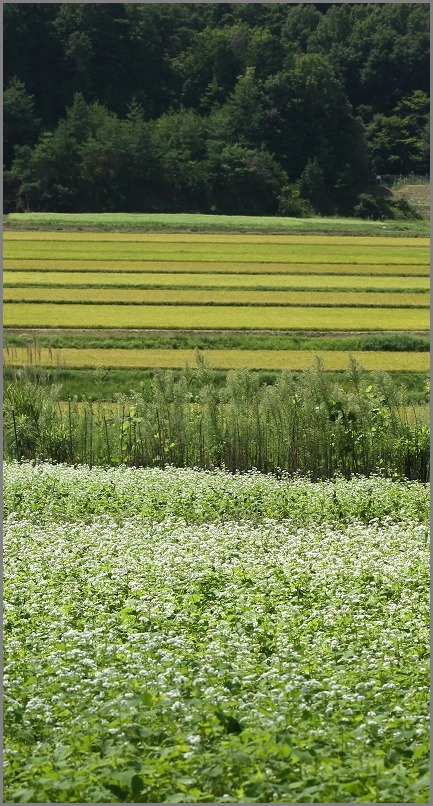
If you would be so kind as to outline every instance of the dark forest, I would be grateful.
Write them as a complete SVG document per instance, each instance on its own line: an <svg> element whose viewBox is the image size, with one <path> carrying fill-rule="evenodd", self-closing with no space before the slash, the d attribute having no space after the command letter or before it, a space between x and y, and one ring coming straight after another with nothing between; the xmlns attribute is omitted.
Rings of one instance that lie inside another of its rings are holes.
<svg viewBox="0 0 433 806"><path fill-rule="evenodd" d="M15 210L76 212L190 212L273 215L351 215L374 175L427 174L429 169L429 4L211 4L5 3L4 12L4 195Z"/></svg>

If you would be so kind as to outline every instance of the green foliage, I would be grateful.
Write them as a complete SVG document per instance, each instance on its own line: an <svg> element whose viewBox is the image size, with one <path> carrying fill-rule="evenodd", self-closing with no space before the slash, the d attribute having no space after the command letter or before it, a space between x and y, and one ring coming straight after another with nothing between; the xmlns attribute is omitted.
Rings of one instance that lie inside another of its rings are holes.
<svg viewBox="0 0 433 806"><path fill-rule="evenodd" d="M219 140L245 144L253 147L261 143L263 136L264 115L263 104L263 95L260 87L255 77L255 67L247 67L244 74L240 75L233 91L226 102L217 112L210 116L210 125L213 131L213 137L217 136Z"/></svg>
<svg viewBox="0 0 433 806"><path fill-rule="evenodd" d="M301 197L308 200L316 212L320 214L326 214L329 210L329 202L323 172L318 163L317 158L313 160L309 160L298 181L299 192Z"/></svg>
<svg viewBox="0 0 433 806"><path fill-rule="evenodd" d="M417 89L397 103L391 114L387 115L379 113L375 115L367 128L367 135L372 168L377 174L424 174L429 172L429 112L430 104L428 95L424 92Z"/></svg>
<svg viewBox="0 0 433 806"><path fill-rule="evenodd" d="M393 201L392 205L395 219L400 217L406 220L421 220L422 216L415 208L406 198L402 197Z"/></svg>
<svg viewBox="0 0 433 806"><path fill-rule="evenodd" d="M401 198L394 200L381 196L364 193L361 193L358 198L358 202L354 209L354 215L361 218L371 220L401 219L408 220L420 220L422 217L405 198Z"/></svg>
<svg viewBox="0 0 433 806"><path fill-rule="evenodd" d="M246 213L254 216L260 212L267 215L275 213L277 208L277 196L285 180L285 175L275 159L265 148L257 149L252 149L238 143L224 145L215 143L210 151L209 158L215 188L211 197L212 201L211 210L217 213L233 214Z"/></svg>
<svg viewBox="0 0 433 806"><path fill-rule="evenodd" d="M205 161L207 154L205 145L209 127L208 121L193 110L182 110L175 113L167 113L151 124L151 136L154 152L161 168L158 192L161 199L165 197L167 208L180 211L185 210L193 211L206 206L208 173ZM141 206L145 208L145 203Z"/></svg>
<svg viewBox="0 0 433 806"><path fill-rule="evenodd" d="M291 7L284 24L282 28L282 36L288 47L294 47L301 52L307 52L309 42L313 33L322 22L322 15L315 4L308 5L303 3L294 5Z"/></svg>
<svg viewBox="0 0 433 806"><path fill-rule="evenodd" d="M208 113L214 105L220 105L234 89L238 77L244 68L249 36L248 30L244 24L224 27L216 25L210 25L194 37L190 47L178 56L173 63L174 70L179 76L182 88L179 101L186 107L198 109Z"/></svg>
<svg viewBox="0 0 433 806"><path fill-rule="evenodd" d="M278 213L283 216L298 218L307 218L314 215L314 210L310 201L306 198L302 198L299 184L296 183L292 184L286 185L281 189L281 193L278 199L279 204Z"/></svg>
<svg viewBox="0 0 433 806"><path fill-rule="evenodd" d="M355 120L345 95L341 78L326 56L311 53L296 55L287 69L269 77L263 84L266 97L266 111L268 123L265 143L279 158L283 167L292 181L299 180L303 171L308 171L305 180L315 164L321 169L320 178L315 168L315 191L319 196L322 207L328 212L350 213L352 201L350 196L363 188L368 176L367 162L364 155L363 136L359 123ZM350 184L350 193L344 186L345 182Z"/></svg>
<svg viewBox="0 0 433 806"><path fill-rule="evenodd" d="M132 101L125 120L120 120L99 103L87 104L81 94L76 94L72 105L54 132L45 132L32 152L24 149L19 150L10 172L10 181L18 183L18 205L22 210L36 205L39 209L56 209L67 212L79 209L88 211L119 210L135 209L137 203L152 207L152 185L157 167L157 162L151 170L149 166L153 159L148 128L144 122L142 110L136 102Z"/></svg>
<svg viewBox="0 0 433 806"><path fill-rule="evenodd" d="M10 168L14 153L14 148L21 145L33 145L37 135L40 122L34 112L34 98L27 93L25 85L21 80L14 76L9 85L5 90L3 96L3 114L4 118L3 129L4 139L3 150L3 157L6 168Z"/></svg>
<svg viewBox="0 0 433 806"><path fill-rule="evenodd" d="M383 220L392 218L392 210L390 202L384 198L379 196L375 196L365 193L361 193L358 198L358 202L354 209L354 215L363 218L373 220Z"/></svg>

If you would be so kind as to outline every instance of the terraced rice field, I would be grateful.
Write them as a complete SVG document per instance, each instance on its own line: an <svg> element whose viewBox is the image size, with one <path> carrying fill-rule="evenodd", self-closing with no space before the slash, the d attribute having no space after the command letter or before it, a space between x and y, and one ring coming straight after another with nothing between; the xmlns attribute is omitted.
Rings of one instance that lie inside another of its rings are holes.
<svg viewBox="0 0 433 806"><path fill-rule="evenodd" d="M417 332L429 329L429 242L427 238L399 237L177 233L49 232L4 232L4 324L6 328L87 329L187 330L287 332L307 331L332 333L336 331ZM103 351L63 351L62 358L67 366L100 366L182 366L191 361L190 351L143 351L107 349ZM275 368L308 366L312 356L302 357L301 351L274 351L256 350L253 358L247 350L213 350L210 363L216 368L238 366ZM426 354L395 354L377 352L360 358L365 368L415 370L426 367ZM329 360L329 369L347 365L347 355L343 352Z"/></svg>

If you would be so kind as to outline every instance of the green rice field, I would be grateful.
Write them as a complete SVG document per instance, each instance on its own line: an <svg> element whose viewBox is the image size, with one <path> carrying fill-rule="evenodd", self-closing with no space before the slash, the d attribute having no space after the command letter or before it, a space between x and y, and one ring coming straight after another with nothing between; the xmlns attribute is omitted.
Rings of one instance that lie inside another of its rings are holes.
<svg viewBox="0 0 433 806"><path fill-rule="evenodd" d="M157 244L167 245L172 244L237 244L241 247L247 244L261 244L266 246L270 244L289 245L337 245L345 247L358 246L390 247L426 246L422 238L405 236L396 240L389 237L358 235L345 236L333 235L318 235L310 232L308 236L291 234L287 235L271 234L235 234L227 232L223 234L180 232L176 234L164 233L134 233L108 232L104 233L86 232L67 233L63 232L28 232L22 231L18 233L5 230L4 235L5 242L18 242L22 244L29 242L55 242L104 244L102 243Z"/></svg>
<svg viewBox="0 0 433 806"><path fill-rule="evenodd" d="M57 271L66 272L70 271L101 272L124 272L140 274L144 272L160 274L180 274L205 273L213 275L230 274L290 275L294 274L317 275L350 275L371 277L386 275L409 277L430 277L429 264L397 264L393 265L361 263L324 263L322 254L322 262L310 263L283 262L275 263L259 263L252 261L221 261L209 260L204 262L197 260L185 262L180 260L176 261L156 262L140 260L127 260L121 259L110 262L105 259L97 260L65 260L47 259L43 260L18 258L4 258L4 268L12 271L35 270L46 272Z"/></svg>

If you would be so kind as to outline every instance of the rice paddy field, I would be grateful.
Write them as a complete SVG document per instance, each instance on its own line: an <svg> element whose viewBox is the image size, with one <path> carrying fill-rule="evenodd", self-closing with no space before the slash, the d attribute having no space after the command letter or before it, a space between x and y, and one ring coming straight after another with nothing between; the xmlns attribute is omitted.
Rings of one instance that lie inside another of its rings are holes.
<svg viewBox="0 0 433 806"><path fill-rule="evenodd" d="M9 343L9 332L28 334L40 330L57 335L62 329L97 330L115 335L124 330L140 333L166 332L180 335L187 330L199 333L256 332L268 336L274 333L373 333L428 334L429 324L429 240L418 234L393 236L376 229L369 234L327 235L310 230L310 234L265 232L110 232L101 225L100 231L69 231L7 229L4 234L4 318L6 347ZM180 368L192 359L189 353L144 349L140 355L125 346L122 358L116 350L123 345L118 337L110 350L89 353L84 346L81 356L66 346L58 352L56 361L69 368L88 367L93 358L97 367L162 367ZM277 342L270 362L265 348L252 356L248 349L206 350L210 365L220 369L239 367L299 370L310 365L309 355L303 362L299 350L279 350ZM426 370L426 355L390 355L376 348L375 355L366 357L365 369L417 372ZM341 369L349 351L341 344L341 355L328 358L326 350L319 351L328 369ZM9 350L5 354L5 364L10 366L26 354L16 352L13 363ZM40 353L46 362L47 352Z"/></svg>

